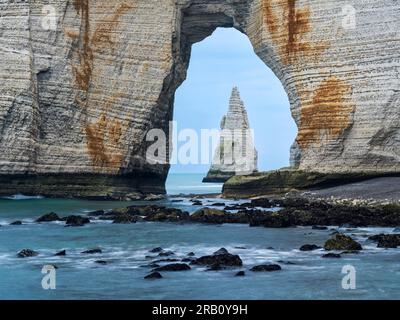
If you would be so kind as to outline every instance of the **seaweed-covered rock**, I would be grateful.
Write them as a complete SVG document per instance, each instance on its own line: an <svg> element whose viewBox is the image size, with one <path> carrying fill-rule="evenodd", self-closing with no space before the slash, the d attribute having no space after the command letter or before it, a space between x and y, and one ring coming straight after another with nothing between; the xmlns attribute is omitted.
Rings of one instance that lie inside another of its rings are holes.
<svg viewBox="0 0 400 320"><path fill-rule="evenodd" d="M248 218L246 213L230 213L223 210L212 208L205 207L205 208L200 209L194 213L190 216L190 220L194 222L207 223L219 224L226 223L248 223Z"/></svg>
<svg viewBox="0 0 400 320"><path fill-rule="evenodd" d="M123 215L119 215L113 218L113 224L132 224L137 222L137 217L129 214L121 214Z"/></svg>
<svg viewBox="0 0 400 320"><path fill-rule="evenodd" d="M220 254L216 254L205 256L203 256L197 259L193 260L192 264L202 265L206 265L210 266L214 265L227 266L240 266L244 265L239 255L235 255L228 253L218 253Z"/></svg>
<svg viewBox="0 0 400 320"><path fill-rule="evenodd" d="M84 254L101 254L102 252L103 251L99 248L92 248L94 249L90 249L82 252Z"/></svg>
<svg viewBox="0 0 400 320"><path fill-rule="evenodd" d="M267 265L261 265L255 266L250 269L250 271L257 272L269 272L278 271L282 269L279 265L275 264L269 264Z"/></svg>
<svg viewBox="0 0 400 320"><path fill-rule="evenodd" d="M54 255L57 256L66 256L66 250L63 250L58 252Z"/></svg>
<svg viewBox="0 0 400 320"><path fill-rule="evenodd" d="M24 249L20 251L17 255L18 257L22 258L33 257L39 255L39 253L33 250L29 249Z"/></svg>
<svg viewBox="0 0 400 320"><path fill-rule="evenodd" d="M172 264L167 264L167 265L155 268L153 271L157 272L170 271L170 272L183 271L191 270L191 267L188 265L184 263L174 263Z"/></svg>
<svg viewBox="0 0 400 320"><path fill-rule="evenodd" d="M325 242L324 249L327 250L362 250L362 246L357 242L350 237L341 233L340 233L333 235L330 239Z"/></svg>
<svg viewBox="0 0 400 320"><path fill-rule="evenodd" d="M71 227L80 227L85 225L86 224L90 223L90 219L89 218L75 215L72 215L65 218L66 226Z"/></svg>
<svg viewBox="0 0 400 320"><path fill-rule="evenodd" d="M97 217L102 216L106 213L105 212L104 210L95 210L97 211L92 211L87 213L87 216L92 217Z"/></svg>
<svg viewBox="0 0 400 320"><path fill-rule="evenodd" d="M52 212L47 214L46 214L38 218L38 219L35 221L40 223L43 222L47 222L60 221L61 219L56 213Z"/></svg>
<svg viewBox="0 0 400 320"><path fill-rule="evenodd" d="M228 254L229 254L228 250L224 248L222 248L213 253L213 255Z"/></svg>
<svg viewBox="0 0 400 320"><path fill-rule="evenodd" d="M162 275L158 272L154 272L150 273L151 274L145 276L144 279L149 279L147 280L154 279L159 279L163 278Z"/></svg>
<svg viewBox="0 0 400 320"><path fill-rule="evenodd" d="M314 244L306 244L300 247L300 251L313 251L319 249L321 249L321 247Z"/></svg>
<svg viewBox="0 0 400 320"><path fill-rule="evenodd" d="M397 248L400 244L400 234L380 234L378 235L370 236L368 239L378 243L377 246L381 248Z"/></svg>
<svg viewBox="0 0 400 320"><path fill-rule="evenodd" d="M286 228L295 226L290 216L287 214L280 212L267 212L259 210L255 210L248 213L249 222L251 227L263 226L269 228Z"/></svg>

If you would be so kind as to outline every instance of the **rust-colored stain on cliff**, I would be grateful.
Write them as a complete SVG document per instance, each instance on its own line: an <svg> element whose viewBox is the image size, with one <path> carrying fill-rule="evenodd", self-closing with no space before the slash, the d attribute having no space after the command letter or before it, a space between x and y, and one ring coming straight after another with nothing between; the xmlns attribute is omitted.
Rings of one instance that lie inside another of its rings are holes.
<svg viewBox="0 0 400 320"><path fill-rule="evenodd" d="M278 47L279 53L282 60L285 64L292 64L297 62L302 57L315 57L322 53L322 51L328 47L327 43L310 43L306 38L307 34L311 31L311 24L310 19L311 15L311 11L309 7L298 8L296 5L296 0L262 0L262 8L263 20L271 36L272 40Z"/></svg>
<svg viewBox="0 0 400 320"><path fill-rule="evenodd" d="M108 47L113 48L115 44L115 40L112 38L116 35L115 31L118 26L120 22L120 18L129 11L133 7L123 2L117 9L113 15L97 26L92 38L92 45L98 48L103 48Z"/></svg>
<svg viewBox="0 0 400 320"><path fill-rule="evenodd" d="M94 61L94 53L99 51L107 46L113 49L116 43L116 40L112 38L118 36L116 30L120 22L120 18L134 7L125 3L120 4L112 15L95 25L95 30L91 37L90 9L89 0L74 0L74 6L77 12L81 17L81 33L79 38L80 42L76 51L79 63L72 66L75 77L75 81L79 89L88 92L93 77Z"/></svg>
<svg viewBox="0 0 400 320"><path fill-rule="evenodd" d="M120 120L115 120L109 121L105 113L103 113L95 123L87 125L85 129L86 133L88 150L92 158L93 165L97 167L119 168L121 164L123 157L121 153L117 149L121 139L122 133L122 126Z"/></svg>
<svg viewBox="0 0 400 320"><path fill-rule="evenodd" d="M118 119L110 118L108 114L109 109L116 103L120 93L111 92L112 96L110 100L110 92L103 94L103 86L97 83L97 79L103 79L107 76L105 73L107 69L101 64L96 64L95 56L102 53L106 50L114 50L118 44L120 35L118 28L121 21L121 17L134 7L124 2L114 7L112 3L108 9L97 6L96 10L93 14L91 20L91 5L89 0L74 0L73 4L77 14L81 17L81 27L77 37L69 37L76 42L74 54L77 62L72 67L77 88L82 91L83 95L77 95L76 102L80 106L85 107L87 111L94 108L98 113L101 109L101 116L94 122L84 124L84 132L86 136L88 153L91 158L93 166L97 168L103 168L115 170L119 169L123 160L123 153L121 143L122 136L126 130L126 125ZM91 96L96 97L97 105L91 105ZM112 8L111 14L107 15L109 9ZM70 30L67 35L71 34Z"/></svg>
<svg viewBox="0 0 400 320"><path fill-rule="evenodd" d="M334 139L338 138L352 123L352 117L355 107L351 99L352 87L344 81L336 77L331 76L320 84L314 94L312 100L308 103L304 103L301 108L301 115L300 124L297 142L301 148L305 148L314 143L318 143L324 133L327 138Z"/></svg>
<svg viewBox="0 0 400 320"><path fill-rule="evenodd" d="M89 0L74 0L74 6L77 12L77 13L81 15L81 26L82 30L79 38L80 38L82 46L83 47L76 51L78 56L79 64L72 66L75 77L75 81L79 88L84 91L88 91L92 73L93 67L93 54L92 50L90 46L90 34L89 4Z"/></svg>

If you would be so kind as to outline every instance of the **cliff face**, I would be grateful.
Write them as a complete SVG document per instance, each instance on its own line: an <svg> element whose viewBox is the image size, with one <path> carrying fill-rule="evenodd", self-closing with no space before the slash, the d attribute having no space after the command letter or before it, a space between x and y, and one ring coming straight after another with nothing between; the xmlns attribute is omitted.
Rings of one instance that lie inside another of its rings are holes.
<svg viewBox="0 0 400 320"><path fill-rule="evenodd" d="M293 116L299 128L299 135L292 149L293 164L301 169L324 172L367 171L400 172L400 18L400 3L390 0L339 0L125 0L42 0L28 1L2 0L0 7L0 194L17 192L80 196L118 197L134 191L162 192L169 165L150 165L145 161L147 131L153 128L167 129L168 123L172 118L173 94L185 77L192 44L205 38L217 27L235 27L248 35L258 55L275 73L282 82L289 97ZM351 4L355 9L355 28L349 27L342 10ZM44 18L49 11L45 4L55 9L55 25L46 25Z"/></svg>

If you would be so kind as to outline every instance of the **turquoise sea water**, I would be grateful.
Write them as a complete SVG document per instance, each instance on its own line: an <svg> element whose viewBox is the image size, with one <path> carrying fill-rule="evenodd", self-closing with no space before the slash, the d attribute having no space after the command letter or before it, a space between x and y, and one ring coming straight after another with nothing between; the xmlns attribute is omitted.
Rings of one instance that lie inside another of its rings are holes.
<svg viewBox="0 0 400 320"><path fill-rule="evenodd" d="M380 249L365 239L367 235L382 232L394 232L386 228L340 229L362 243L366 250L358 254L343 255L341 259L322 259L323 251L302 252L297 249L307 243L322 245L329 236L330 231L321 231L303 227L284 229L251 228L246 225L211 225L168 223L140 223L128 225L119 225L98 221L79 228L67 228L61 223L34 224L34 219L47 212L54 211L60 215L81 214L91 210L112 208L144 203L82 201L76 200L34 199L18 197L19 200L0 199L0 298L5 299L400 299L400 249ZM164 278L160 280L143 280L150 269L144 266L151 262L149 250L159 246L176 253L175 258L182 258L192 251L198 256L212 253L223 246L231 252L240 255L244 263L243 268L210 272L201 267L192 267L191 271L163 273ZM216 186L204 186L193 176L186 178L179 176L168 181L168 189L172 194L201 192L206 193L215 192ZM56 264L56 290L44 290L41 285L43 275L41 271L45 264ZM342 267L351 264L356 270L356 290L346 290L342 289ZM199 208L186 199L177 197L161 201L157 203L181 208L192 212ZM270 273L255 273L248 271L252 266L265 263L280 263L282 271ZM37 257L22 259L15 256L23 248L30 248L41 253ZM101 247L103 254L87 255L80 252L94 247ZM54 257L55 253L64 249L68 250L66 257ZM246 270L246 276L238 278L233 275L240 270ZM22 220L23 226L10 226L11 221ZM99 265L96 260L106 260L108 265ZM205 199L205 205L212 203L216 199Z"/></svg>
<svg viewBox="0 0 400 320"><path fill-rule="evenodd" d="M219 183L202 183L202 179L204 178L205 174L170 174L167 180L166 185L167 190L168 194L172 195L183 194L204 194L221 193L223 184Z"/></svg>

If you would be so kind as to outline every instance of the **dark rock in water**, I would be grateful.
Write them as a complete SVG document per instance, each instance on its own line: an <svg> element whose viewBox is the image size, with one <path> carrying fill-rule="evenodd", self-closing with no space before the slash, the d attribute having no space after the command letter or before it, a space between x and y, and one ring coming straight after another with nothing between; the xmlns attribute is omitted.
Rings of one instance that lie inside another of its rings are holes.
<svg viewBox="0 0 400 320"><path fill-rule="evenodd" d="M33 257L38 255L39 253L30 249L24 249L20 251L17 255L18 257L22 258Z"/></svg>
<svg viewBox="0 0 400 320"><path fill-rule="evenodd" d="M271 264L267 265L263 265L255 266L254 267L250 269L250 271L257 272L267 272L278 271L282 269L279 265L275 264Z"/></svg>
<svg viewBox="0 0 400 320"><path fill-rule="evenodd" d="M319 249L321 249L321 247L314 244L306 244L300 247L300 251L313 251Z"/></svg>
<svg viewBox="0 0 400 320"><path fill-rule="evenodd" d="M102 252L103 251L99 248L92 248L94 249L90 249L82 252L82 254L101 254Z"/></svg>
<svg viewBox="0 0 400 320"><path fill-rule="evenodd" d="M66 226L71 227L80 227L85 225L86 224L90 223L90 219L86 217L72 215L65 218L66 224Z"/></svg>
<svg viewBox="0 0 400 320"><path fill-rule="evenodd" d="M191 258L187 257L189 258L184 258L179 261L183 262L192 262L193 260L193 258Z"/></svg>
<svg viewBox="0 0 400 320"><path fill-rule="evenodd" d="M236 249L243 250L247 250L247 248L245 247L233 247Z"/></svg>
<svg viewBox="0 0 400 320"><path fill-rule="evenodd" d="M127 214L123 214L125 215L120 215L114 218L113 223L114 224L129 224L136 223L137 221L137 217Z"/></svg>
<svg viewBox="0 0 400 320"><path fill-rule="evenodd" d="M246 213L231 213L221 210L213 208L209 208L205 207L205 208L200 209L194 213L190 217L190 221L204 223L222 224L223 223L248 223L248 218Z"/></svg>
<svg viewBox="0 0 400 320"><path fill-rule="evenodd" d="M329 251L332 250L362 250L362 246L357 242L355 241L350 237L340 233L333 235L329 240L327 240L324 246L324 249Z"/></svg>
<svg viewBox="0 0 400 320"><path fill-rule="evenodd" d="M55 256L66 256L66 250L63 250L55 254Z"/></svg>
<svg viewBox="0 0 400 320"><path fill-rule="evenodd" d="M271 208L276 207L277 205L275 201L265 198L258 198L260 199L256 199L252 200L250 205L253 207Z"/></svg>
<svg viewBox="0 0 400 320"><path fill-rule="evenodd" d="M270 247L265 248L268 250L274 250L274 248L270 246Z"/></svg>
<svg viewBox="0 0 400 320"><path fill-rule="evenodd" d="M155 247L157 248L154 248L148 251L151 253L158 253L163 251L163 248L159 247Z"/></svg>
<svg viewBox="0 0 400 320"><path fill-rule="evenodd" d="M287 228L295 226L295 224L289 215L283 214L279 212L254 211L248 215L249 221L251 227L263 226L269 228Z"/></svg>
<svg viewBox="0 0 400 320"><path fill-rule="evenodd" d="M400 206L370 205L358 205L338 204L324 200L320 200L301 198L287 198L275 200L274 206L278 206L284 208L279 211L272 214L267 214L259 210L255 210L249 211L250 224L253 226L278 227L299 226L324 226L337 225L345 227L364 227L369 225L382 226L400 226L400 216L398 213L400 210Z"/></svg>
<svg viewBox="0 0 400 320"><path fill-rule="evenodd" d="M153 261L153 263L168 262L177 262L181 260L174 258L167 258L165 259L161 259Z"/></svg>
<svg viewBox="0 0 400 320"><path fill-rule="evenodd" d="M283 264L288 265L296 265L296 263L289 261L280 260L277 262Z"/></svg>
<svg viewBox="0 0 400 320"><path fill-rule="evenodd" d="M159 222L181 222L189 220L189 213L175 208L168 208L164 207L150 206L151 207L137 208L135 210L141 210L141 215L144 215L146 221Z"/></svg>
<svg viewBox="0 0 400 320"><path fill-rule="evenodd" d="M182 263L176 263L174 264L170 264L156 268L153 271L157 272L168 271L174 272L179 271L184 271L191 270L191 268L189 265Z"/></svg>
<svg viewBox="0 0 400 320"><path fill-rule="evenodd" d="M377 247L382 248L397 248L400 244L400 234L380 234L378 235L370 236L368 239L378 243Z"/></svg>
<svg viewBox="0 0 400 320"><path fill-rule="evenodd" d="M87 216L92 217L97 217L102 216L106 213L105 212L104 210L99 210L95 211L89 212L88 211Z"/></svg>
<svg viewBox="0 0 400 320"><path fill-rule="evenodd" d="M190 257L196 256L195 255L195 253L194 252L190 252L186 255Z"/></svg>
<svg viewBox="0 0 400 320"><path fill-rule="evenodd" d="M98 264L104 265L108 264L108 262L104 260L98 260L94 262Z"/></svg>
<svg viewBox="0 0 400 320"><path fill-rule="evenodd" d="M152 264L142 265L139 267L148 268L152 268L150 269L158 268L160 265L156 263L150 263Z"/></svg>
<svg viewBox="0 0 400 320"><path fill-rule="evenodd" d="M9 224L13 226L18 226L22 225L22 221L15 221Z"/></svg>
<svg viewBox="0 0 400 320"><path fill-rule="evenodd" d="M212 203L211 206L221 206L219 207L225 206L225 203L219 202L215 202L217 203Z"/></svg>
<svg viewBox="0 0 400 320"><path fill-rule="evenodd" d="M317 226L316 225L312 226L312 229L315 230L328 230L328 227L324 226Z"/></svg>
<svg viewBox="0 0 400 320"><path fill-rule="evenodd" d="M245 276L245 272L244 271L240 271L236 273L235 276L237 277L241 277Z"/></svg>
<svg viewBox="0 0 400 320"><path fill-rule="evenodd" d="M229 254L228 250L224 248L222 248L213 253L213 255L228 254Z"/></svg>
<svg viewBox="0 0 400 320"><path fill-rule="evenodd" d="M175 254L174 252L170 251L163 251L159 253L158 256L163 257L165 257L170 256Z"/></svg>
<svg viewBox="0 0 400 320"><path fill-rule="evenodd" d="M209 266L219 264L217 265L224 266L242 266L243 264L242 260L241 259L238 255L234 255L229 253L220 253L222 254L217 254L206 256L201 257L197 259L193 260L192 264L203 265L207 265Z"/></svg>
<svg viewBox="0 0 400 320"><path fill-rule="evenodd" d="M60 221L61 219L56 213L52 212L47 214L46 214L40 217L35 221L37 222L47 222Z"/></svg>
<svg viewBox="0 0 400 320"><path fill-rule="evenodd" d="M192 205L195 206L202 206L203 205L201 201L197 200L193 201L192 199Z"/></svg>
<svg viewBox="0 0 400 320"><path fill-rule="evenodd" d="M393 232L400 232L400 227L395 227L397 228L393 229L392 233Z"/></svg>
<svg viewBox="0 0 400 320"><path fill-rule="evenodd" d="M161 274L158 272L153 272L148 275L143 278L145 279L159 279L163 278Z"/></svg>
<svg viewBox="0 0 400 320"><path fill-rule="evenodd" d="M332 253L327 253L329 254L325 254L321 257L324 258L341 258L341 255L340 254Z"/></svg>

